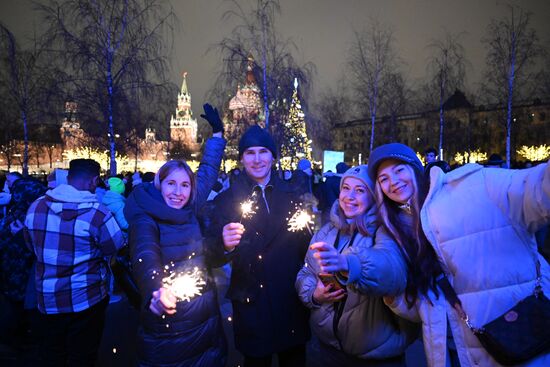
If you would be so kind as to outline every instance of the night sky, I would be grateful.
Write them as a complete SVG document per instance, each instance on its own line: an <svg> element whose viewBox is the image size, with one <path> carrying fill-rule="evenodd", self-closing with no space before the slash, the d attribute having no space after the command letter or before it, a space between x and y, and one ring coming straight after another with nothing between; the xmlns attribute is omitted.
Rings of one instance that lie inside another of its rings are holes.
<svg viewBox="0 0 550 367"><path fill-rule="evenodd" d="M467 58L471 65L467 72L468 87L472 93L478 89L476 83L484 67L485 52L481 40L491 19L503 17L507 11L505 1L474 0L280 0L282 12L276 24L283 36L292 38L300 50L295 56L300 63L311 61L317 66L317 74L313 81L313 91L315 96L328 85L334 85L344 70L346 55L352 36L352 26L359 29L371 16L393 28L397 53L408 64L404 70L410 82L419 82L425 75L425 65L430 51L425 47L433 39L443 34L445 29L453 33L466 32L462 39ZM220 61L216 53L206 54L207 48L220 41L235 25L221 19L222 14L229 9L230 3L222 0L171 0L172 5L181 23L181 33L176 35L175 48L173 52L173 81L180 85L182 70L187 71L189 88L192 94L195 116L199 115L206 91L212 83ZM0 0L0 20L20 38L33 30L40 31L39 23L34 17L30 0ZM550 47L550 0L524 0L517 2L525 9L532 12L532 24L544 46ZM241 0L241 4L255 4L257 0Z"/></svg>

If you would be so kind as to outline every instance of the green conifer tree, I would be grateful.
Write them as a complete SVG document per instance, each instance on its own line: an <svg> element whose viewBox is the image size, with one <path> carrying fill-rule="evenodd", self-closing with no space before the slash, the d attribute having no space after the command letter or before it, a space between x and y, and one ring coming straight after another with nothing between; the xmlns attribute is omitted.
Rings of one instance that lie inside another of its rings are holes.
<svg viewBox="0 0 550 367"><path fill-rule="evenodd" d="M283 126L283 132L281 148L280 147L281 157L280 162L282 169L288 169L293 170L296 168L298 161L305 158L311 161L311 141L308 137L306 129L305 117L298 94L298 82L295 78L294 85L294 90L288 116Z"/></svg>

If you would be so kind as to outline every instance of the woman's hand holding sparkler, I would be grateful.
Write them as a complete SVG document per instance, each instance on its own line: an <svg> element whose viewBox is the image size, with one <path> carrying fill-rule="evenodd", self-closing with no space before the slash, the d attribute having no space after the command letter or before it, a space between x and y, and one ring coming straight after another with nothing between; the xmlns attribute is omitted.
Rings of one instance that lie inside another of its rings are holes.
<svg viewBox="0 0 550 367"><path fill-rule="evenodd" d="M170 289L162 287L158 290L153 292L149 307L152 312L157 315L160 316L164 314L172 315L172 314L176 313L176 303L177 299Z"/></svg>
<svg viewBox="0 0 550 367"><path fill-rule="evenodd" d="M240 223L229 223L223 227L222 235L223 239L224 245L225 250L229 252L233 251L240 243L240 241L245 230L245 227Z"/></svg>
<svg viewBox="0 0 550 367"><path fill-rule="evenodd" d="M310 245L310 249L316 251L313 255L317 262L322 272L330 273L339 272L348 272L348 265L346 257L338 252L333 246L328 244L324 242L317 242Z"/></svg>

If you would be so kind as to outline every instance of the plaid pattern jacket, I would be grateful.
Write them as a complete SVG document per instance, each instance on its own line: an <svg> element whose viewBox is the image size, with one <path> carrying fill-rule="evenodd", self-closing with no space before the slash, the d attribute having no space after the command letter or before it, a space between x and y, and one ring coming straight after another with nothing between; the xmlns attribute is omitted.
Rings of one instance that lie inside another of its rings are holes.
<svg viewBox="0 0 550 367"><path fill-rule="evenodd" d="M103 299L108 295L108 282L109 268L105 257L115 254L124 244L124 237L115 219L107 208L98 202L95 195L87 191L80 191L69 185L63 184L49 191L30 206L25 222L28 235L27 239L36 256L36 287L39 310L43 313L50 314L78 312L89 308Z"/></svg>

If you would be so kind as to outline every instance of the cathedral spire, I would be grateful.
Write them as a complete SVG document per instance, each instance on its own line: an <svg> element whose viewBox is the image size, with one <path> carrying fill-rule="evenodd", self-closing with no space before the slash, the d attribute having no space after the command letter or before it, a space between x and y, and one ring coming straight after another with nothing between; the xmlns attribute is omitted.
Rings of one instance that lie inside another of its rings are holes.
<svg viewBox="0 0 550 367"><path fill-rule="evenodd" d="M255 61L251 53L250 52L247 58L248 66L247 64L246 84L249 85L257 85L256 80L254 75L253 72Z"/></svg>

